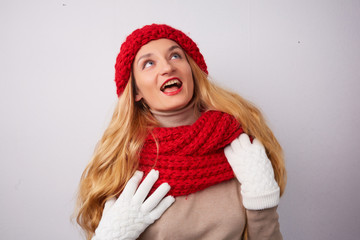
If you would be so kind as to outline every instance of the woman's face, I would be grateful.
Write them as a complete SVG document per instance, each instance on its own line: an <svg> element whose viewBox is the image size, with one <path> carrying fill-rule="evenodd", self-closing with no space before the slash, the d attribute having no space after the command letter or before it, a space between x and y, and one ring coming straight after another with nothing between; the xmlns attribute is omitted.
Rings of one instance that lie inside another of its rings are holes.
<svg viewBox="0 0 360 240"><path fill-rule="evenodd" d="M159 40L154 40L141 47L134 60L133 67L133 72L137 88L136 101L143 99L150 109L160 111L168 111L180 109L186 106L192 98L194 90L194 85L191 68L181 47L174 41L167 39L157 39Z"/></svg>

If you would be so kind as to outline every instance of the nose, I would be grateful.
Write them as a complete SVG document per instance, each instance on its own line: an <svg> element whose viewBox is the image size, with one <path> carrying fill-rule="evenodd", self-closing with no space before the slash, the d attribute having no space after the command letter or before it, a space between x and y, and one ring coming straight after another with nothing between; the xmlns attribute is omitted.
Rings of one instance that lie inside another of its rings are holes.
<svg viewBox="0 0 360 240"><path fill-rule="evenodd" d="M166 75L171 73L174 72L175 69L173 65L170 61L166 60L163 60L161 64L161 75Z"/></svg>

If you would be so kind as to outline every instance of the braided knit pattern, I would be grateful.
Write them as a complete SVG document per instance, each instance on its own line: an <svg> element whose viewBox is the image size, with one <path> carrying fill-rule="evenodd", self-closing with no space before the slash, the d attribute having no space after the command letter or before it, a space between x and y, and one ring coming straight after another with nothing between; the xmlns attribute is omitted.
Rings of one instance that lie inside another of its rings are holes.
<svg viewBox="0 0 360 240"><path fill-rule="evenodd" d="M207 66L203 57L199 49L194 41L181 31L173 28L167 25L161 24L154 24L150 25L147 25L139 29L137 29L128 36L123 44L121 45L120 52L117 57L115 67L115 79L117 90L118 97L123 91L129 80L132 64L137 53L142 46L153 40L164 38L172 40L178 43L186 53L190 55L201 69L208 75Z"/></svg>
<svg viewBox="0 0 360 240"><path fill-rule="evenodd" d="M160 171L159 179L152 188L151 193L162 183L166 182L172 187L168 195L177 196L188 195L224 181L234 178L234 174L224 154L224 147L232 142L236 137L240 135L243 131L238 122L235 118L228 114L217 111L209 111L204 113L193 125L168 128L154 128L153 133L159 144L159 153L157 157L157 149L154 137L150 134L147 139L141 152L139 170L148 172L153 168Z"/></svg>

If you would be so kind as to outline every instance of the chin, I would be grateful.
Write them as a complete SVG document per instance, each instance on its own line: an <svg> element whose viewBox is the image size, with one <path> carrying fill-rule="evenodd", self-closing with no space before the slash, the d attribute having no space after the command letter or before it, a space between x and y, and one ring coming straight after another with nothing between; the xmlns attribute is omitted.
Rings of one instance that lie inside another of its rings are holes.
<svg viewBox="0 0 360 240"><path fill-rule="evenodd" d="M192 98L181 96L172 96L172 97L164 99L162 98L157 100L157 102L159 102L163 103L163 104L152 106L150 104L150 108L156 111L174 111L179 110L185 107L191 102Z"/></svg>
<svg viewBox="0 0 360 240"><path fill-rule="evenodd" d="M158 111L174 111L179 110L185 107L187 104L186 102L182 103L177 102L173 104L170 102L166 102L168 103L158 107Z"/></svg>
<svg viewBox="0 0 360 240"><path fill-rule="evenodd" d="M179 110L187 106L190 101L185 101L187 102L184 102L180 104L179 103L171 106L169 106L168 111L172 111Z"/></svg>

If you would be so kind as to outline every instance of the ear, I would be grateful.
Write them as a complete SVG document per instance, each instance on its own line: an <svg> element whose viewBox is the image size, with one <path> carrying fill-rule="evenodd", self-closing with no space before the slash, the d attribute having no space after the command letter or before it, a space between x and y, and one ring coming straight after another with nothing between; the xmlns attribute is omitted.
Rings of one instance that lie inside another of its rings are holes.
<svg viewBox="0 0 360 240"><path fill-rule="evenodd" d="M137 92L135 98L135 100L136 102L140 101L143 97L141 93L138 91Z"/></svg>

